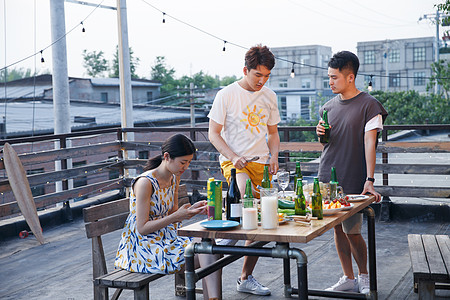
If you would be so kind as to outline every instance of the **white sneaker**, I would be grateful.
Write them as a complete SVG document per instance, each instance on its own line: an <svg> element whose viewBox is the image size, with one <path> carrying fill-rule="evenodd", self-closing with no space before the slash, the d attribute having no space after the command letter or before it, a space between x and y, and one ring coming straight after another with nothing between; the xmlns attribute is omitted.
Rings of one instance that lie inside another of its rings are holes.
<svg viewBox="0 0 450 300"><path fill-rule="evenodd" d="M358 276L358 280L359 292L365 294L370 292L370 284L369 275L367 274L361 274L359 275Z"/></svg>
<svg viewBox="0 0 450 300"><path fill-rule="evenodd" d="M240 277L237 281L237 290L238 292L242 292L249 293L257 295L262 295L262 296L271 294L271 292L268 288L261 284L251 275L249 275L247 279L248 280L241 280Z"/></svg>
<svg viewBox="0 0 450 300"><path fill-rule="evenodd" d="M346 275L342 276L336 284L324 290L329 291L348 291L357 292L358 290L358 284L356 279L349 279Z"/></svg>

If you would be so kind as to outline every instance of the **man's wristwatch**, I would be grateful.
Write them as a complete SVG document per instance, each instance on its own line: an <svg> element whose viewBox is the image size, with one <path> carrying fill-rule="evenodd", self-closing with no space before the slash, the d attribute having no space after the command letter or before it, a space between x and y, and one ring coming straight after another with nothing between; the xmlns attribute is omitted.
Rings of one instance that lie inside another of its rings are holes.
<svg viewBox="0 0 450 300"><path fill-rule="evenodd" d="M367 177L366 180L367 181L371 181L373 184L375 181L375 179L371 177Z"/></svg>

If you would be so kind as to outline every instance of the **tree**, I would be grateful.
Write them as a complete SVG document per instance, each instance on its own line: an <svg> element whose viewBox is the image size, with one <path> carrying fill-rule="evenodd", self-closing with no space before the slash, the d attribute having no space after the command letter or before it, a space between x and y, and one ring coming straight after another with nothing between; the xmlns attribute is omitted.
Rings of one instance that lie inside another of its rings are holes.
<svg viewBox="0 0 450 300"><path fill-rule="evenodd" d="M450 105L449 100L444 98L440 95L433 94L425 95L420 95L417 91L409 90L410 91L394 92L375 91L370 93L383 104L389 115L386 121L386 125L411 124L423 124L427 123L432 124L448 124L450 121Z"/></svg>
<svg viewBox="0 0 450 300"><path fill-rule="evenodd" d="M130 66L131 78L139 78L137 74L136 73L136 68L139 64L140 59L136 57L134 57L134 53L131 47L129 48L130 56ZM116 46L116 50L112 63L112 68L111 72L110 77L119 77L119 57L118 46Z"/></svg>
<svg viewBox="0 0 450 300"><path fill-rule="evenodd" d="M18 69L14 68L12 69L5 69L0 72L0 82L5 82L5 76L7 82L24 78L31 77L31 69L26 69L20 68Z"/></svg>
<svg viewBox="0 0 450 300"><path fill-rule="evenodd" d="M152 80L158 81L162 84L161 89L161 93L163 96L169 94L173 92L177 89L177 82L174 77L175 71L174 69L167 65L164 56L157 56L154 64L151 68L151 73L150 75Z"/></svg>
<svg viewBox="0 0 450 300"><path fill-rule="evenodd" d="M436 83L440 86L440 95L445 95L445 97L448 101L450 94L450 61L446 61L441 59L439 61L431 64L432 72L429 83L427 85L427 91L432 90Z"/></svg>
<svg viewBox="0 0 450 300"><path fill-rule="evenodd" d="M88 75L93 77L97 77L98 75L102 75L102 73L108 70L108 63L106 59L104 57L104 52L99 50L98 54L96 51L91 52L87 52L86 48L83 51L83 67L85 68Z"/></svg>

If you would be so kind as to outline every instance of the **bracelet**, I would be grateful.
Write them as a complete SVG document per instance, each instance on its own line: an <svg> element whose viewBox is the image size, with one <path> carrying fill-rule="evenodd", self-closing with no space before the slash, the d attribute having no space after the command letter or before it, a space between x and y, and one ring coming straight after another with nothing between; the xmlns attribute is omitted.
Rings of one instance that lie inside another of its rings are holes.
<svg viewBox="0 0 450 300"><path fill-rule="evenodd" d="M367 177L366 180L367 181L371 181L373 184L375 181L375 179L371 177Z"/></svg>

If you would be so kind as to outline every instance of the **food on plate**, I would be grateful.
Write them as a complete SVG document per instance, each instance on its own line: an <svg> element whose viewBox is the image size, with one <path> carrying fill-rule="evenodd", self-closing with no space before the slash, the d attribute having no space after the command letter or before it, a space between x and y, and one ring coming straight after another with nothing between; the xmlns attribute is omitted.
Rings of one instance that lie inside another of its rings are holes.
<svg viewBox="0 0 450 300"><path fill-rule="evenodd" d="M283 209L295 209L295 202L290 200L282 199L278 199L278 208Z"/></svg>
<svg viewBox="0 0 450 300"><path fill-rule="evenodd" d="M282 213L288 216L296 214L295 213L295 209L284 209L278 208L278 213Z"/></svg>

